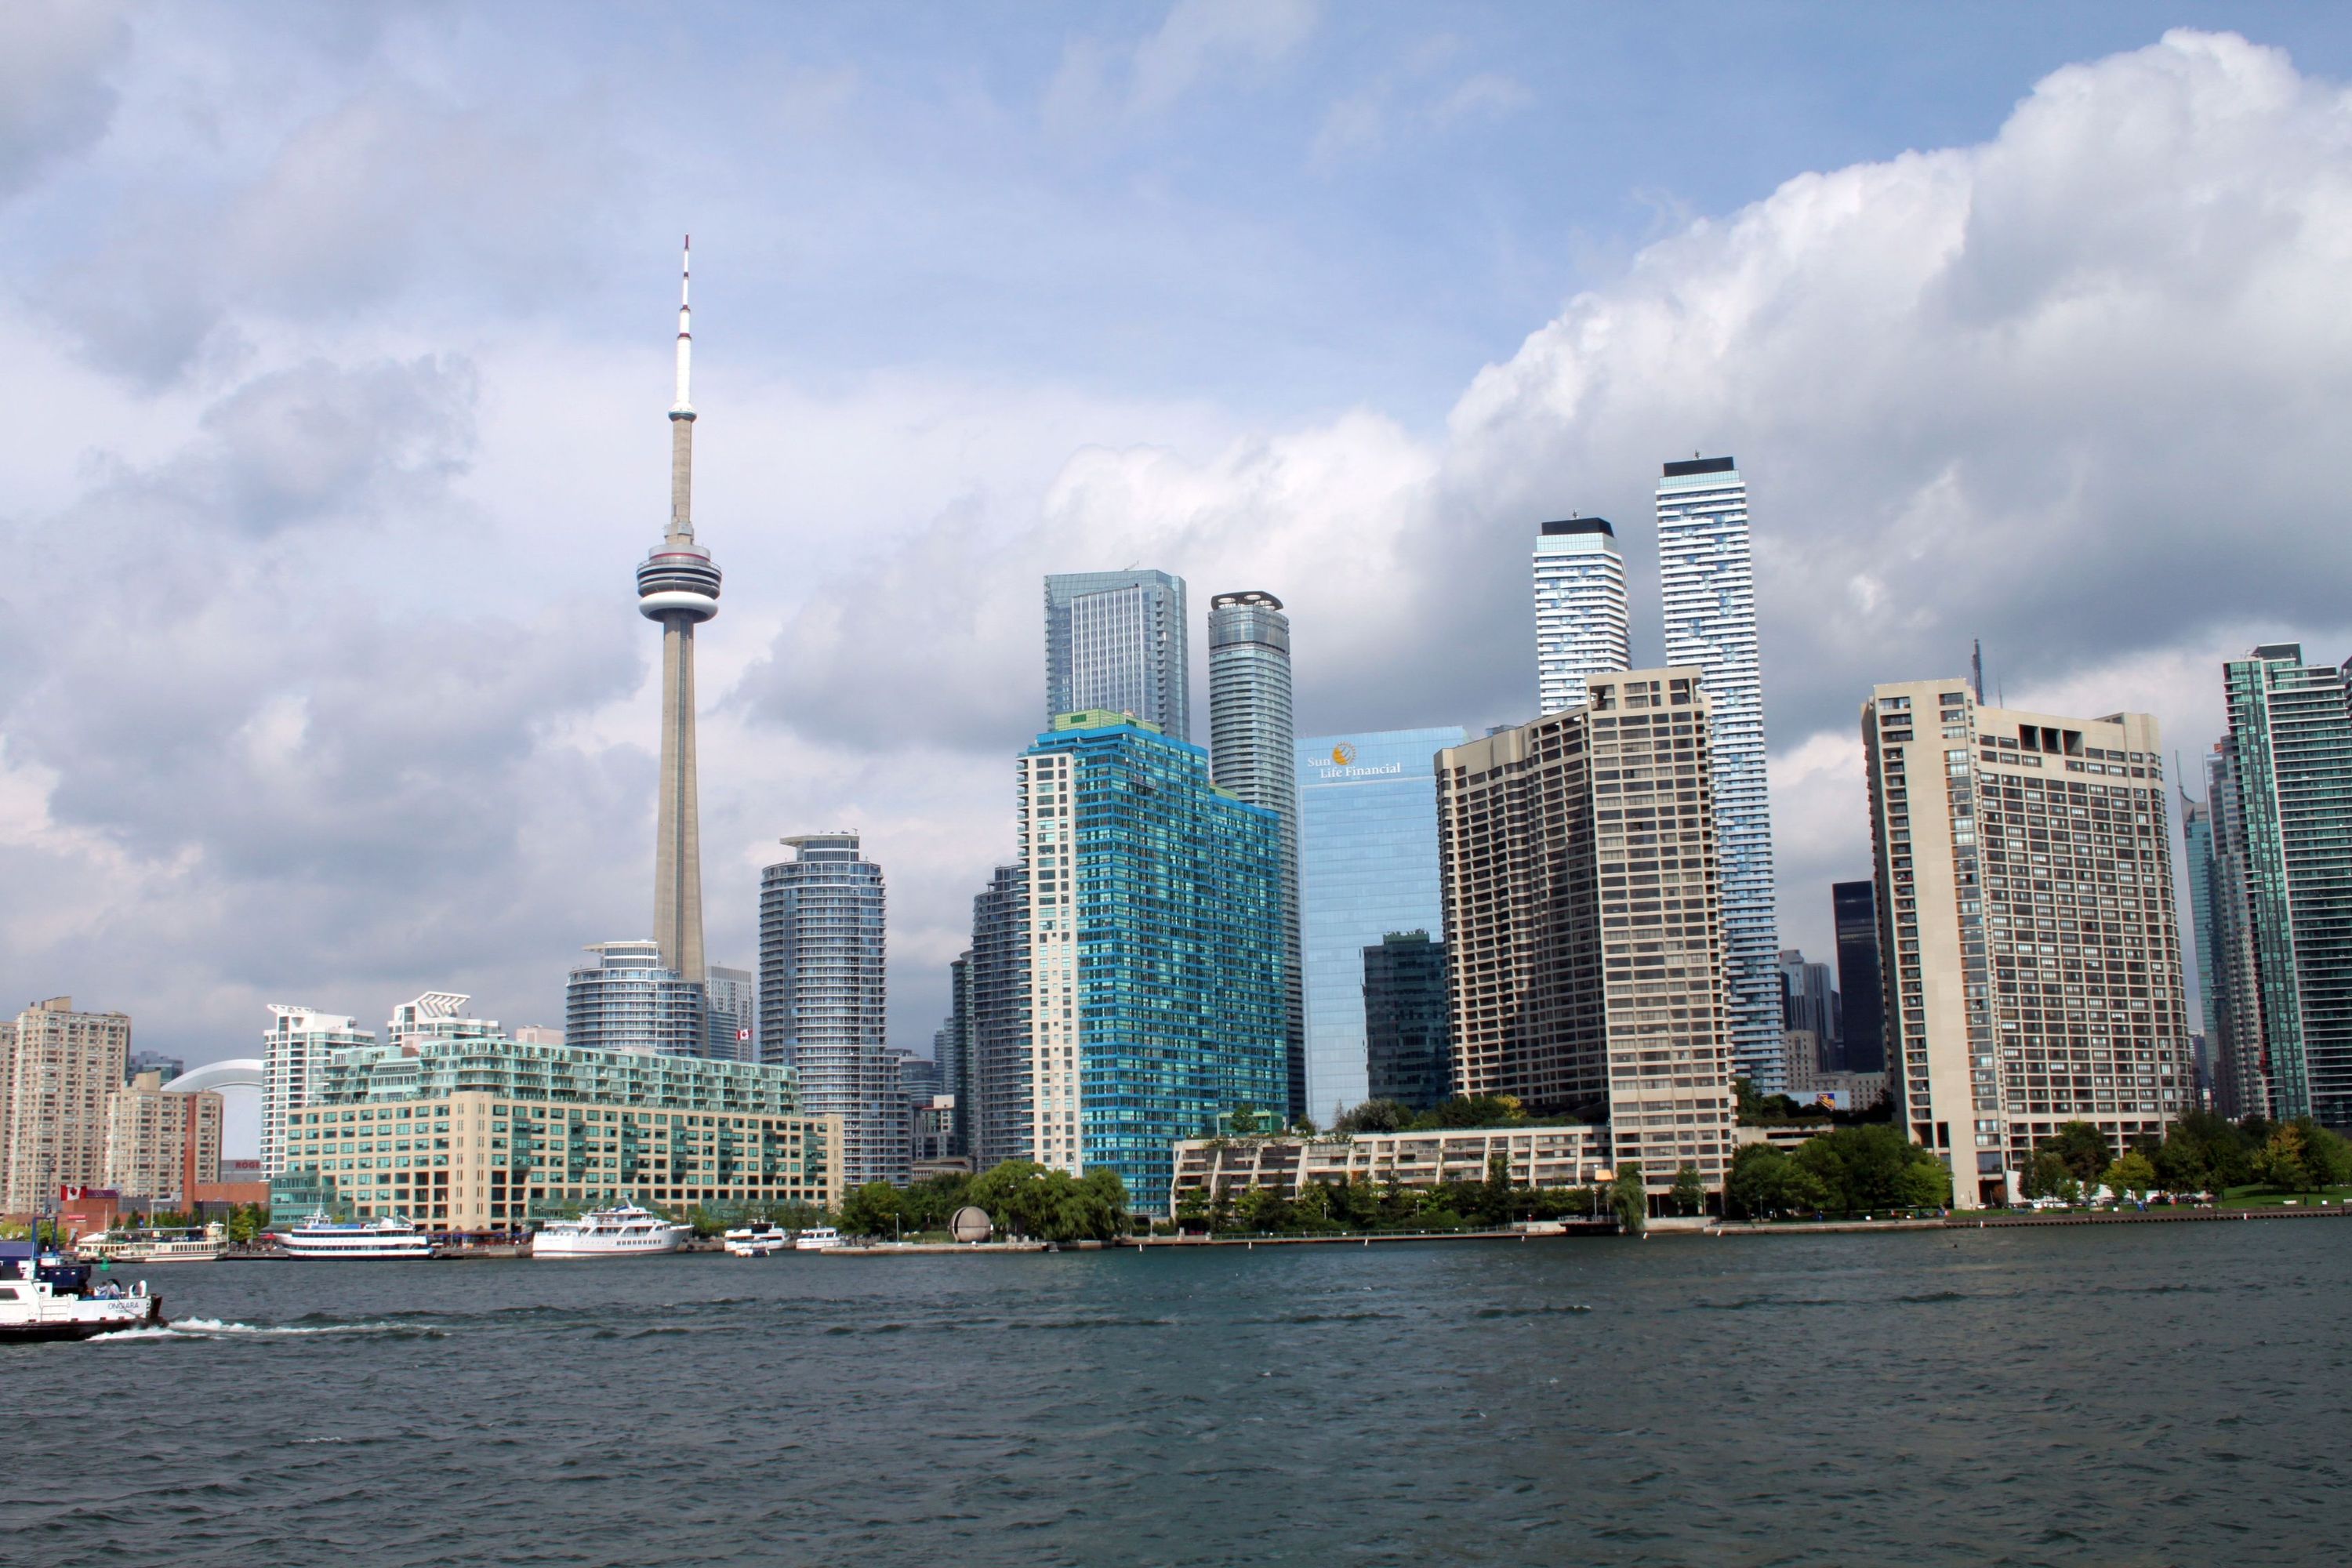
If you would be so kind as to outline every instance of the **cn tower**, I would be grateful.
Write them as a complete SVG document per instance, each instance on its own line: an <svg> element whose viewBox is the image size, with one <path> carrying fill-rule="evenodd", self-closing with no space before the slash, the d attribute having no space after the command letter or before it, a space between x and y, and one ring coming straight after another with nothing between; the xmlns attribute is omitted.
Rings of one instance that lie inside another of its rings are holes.
<svg viewBox="0 0 2352 1568"><path fill-rule="evenodd" d="M683 261L676 353L676 398L668 413L672 434L671 506L667 530L636 570L640 612L661 626L663 634L661 767L656 845L654 934L664 965L698 985L707 978L699 858L694 658L694 627L716 616L721 575L707 550L695 542L690 504L693 425L697 416L689 397L691 339L688 290L690 283L690 235Z"/></svg>

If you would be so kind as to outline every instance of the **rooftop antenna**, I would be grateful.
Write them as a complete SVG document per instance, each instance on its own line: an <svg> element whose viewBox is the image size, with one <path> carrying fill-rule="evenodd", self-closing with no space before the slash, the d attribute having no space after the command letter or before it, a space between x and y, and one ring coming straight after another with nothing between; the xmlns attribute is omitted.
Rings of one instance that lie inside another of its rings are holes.
<svg viewBox="0 0 2352 1568"><path fill-rule="evenodd" d="M1972 665L1972 679L1975 696L1979 705L1982 704L1985 699L1981 640L1973 638Z"/></svg>

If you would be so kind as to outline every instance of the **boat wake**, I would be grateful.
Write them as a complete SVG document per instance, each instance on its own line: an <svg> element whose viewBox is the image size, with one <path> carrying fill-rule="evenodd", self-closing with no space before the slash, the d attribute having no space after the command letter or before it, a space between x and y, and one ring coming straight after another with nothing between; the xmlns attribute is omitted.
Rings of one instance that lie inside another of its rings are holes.
<svg viewBox="0 0 2352 1568"><path fill-rule="evenodd" d="M163 1339L267 1338L361 1334L389 1334L436 1339L447 1337L443 1330L409 1323L380 1322L333 1323L309 1325L258 1325L202 1318L184 1318L162 1326L147 1325L99 1336L100 1341L119 1342Z"/></svg>

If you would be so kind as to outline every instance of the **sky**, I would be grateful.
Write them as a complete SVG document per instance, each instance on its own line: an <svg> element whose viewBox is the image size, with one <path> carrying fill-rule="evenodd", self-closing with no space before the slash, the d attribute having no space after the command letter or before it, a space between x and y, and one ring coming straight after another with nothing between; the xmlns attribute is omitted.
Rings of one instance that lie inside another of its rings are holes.
<svg viewBox="0 0 2352 1568"><path fill-rule="evenodd" d="M752 962L758 873L787 835L855 827L888 878L891 1040L928 1051L976 890L1013 849L1013 761L1042 721L1041 574L1151 564L1213 592L1267 588L1290 605L1300 733L1524 721L1536 701L1528 552L1545 517L1610 516L1628 554L1638 664L1661 657L1651 494L1663 458L1735 455L1751 488L1783 943L1828 955L1830 881L1869 870L1856 709L1874 682L1960 673L1977 637L2008 703L2084 715L2142 709L2192 759L2220 729L2220 662L2261 640L2352 655L2352 574L2336 464L2352 401L2352 11L2311 5L1401 5L1191 0L1158 6L150 5L16 0L0 22L0 1002L62 994L133 1015L134 1044L201 1060L255 1054L271 1001L381 1019L422 990L460 990L504 1023L554 1023L581 947L649 929L658 633L635 613L633 567L663 527L677 245L695 235L697 525L727 574L720 616L699 634L704 879L713 961Z"/></svg>

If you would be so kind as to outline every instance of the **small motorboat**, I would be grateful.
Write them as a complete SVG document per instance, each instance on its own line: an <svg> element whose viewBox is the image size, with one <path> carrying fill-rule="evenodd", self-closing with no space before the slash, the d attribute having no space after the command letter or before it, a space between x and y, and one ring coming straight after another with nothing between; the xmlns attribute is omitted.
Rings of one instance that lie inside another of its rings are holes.
<svg viewBox="0 0 2352 1568"><path fill-rule="evenodd" d="M800 1232L793 1242L794 1249L803 1251L823 1251L845 1246L845 1241L837 1228L831 1226L817 1226Z"/></svg>
<svg viewBox="0 0 2352 1568"><path fill-rule="evenodd" d="M791 1245L790 1234L783 1228L768 1222L759 1222L749 1226L723 1232L722 1238L726 1254L738 1257L766 1257L781 1253Z"/></svg>
<svg viewBox="0 0 2352 1568"><path fill-rule="evenodd" d="M89 1289L87 1268L35 1270L29 1278L0 1279L0 1343L58 1340L84 1340L125 1330L164 1325L161 1298L150 1295L143 1280L129 1288L110 1282Z"/></svg>

